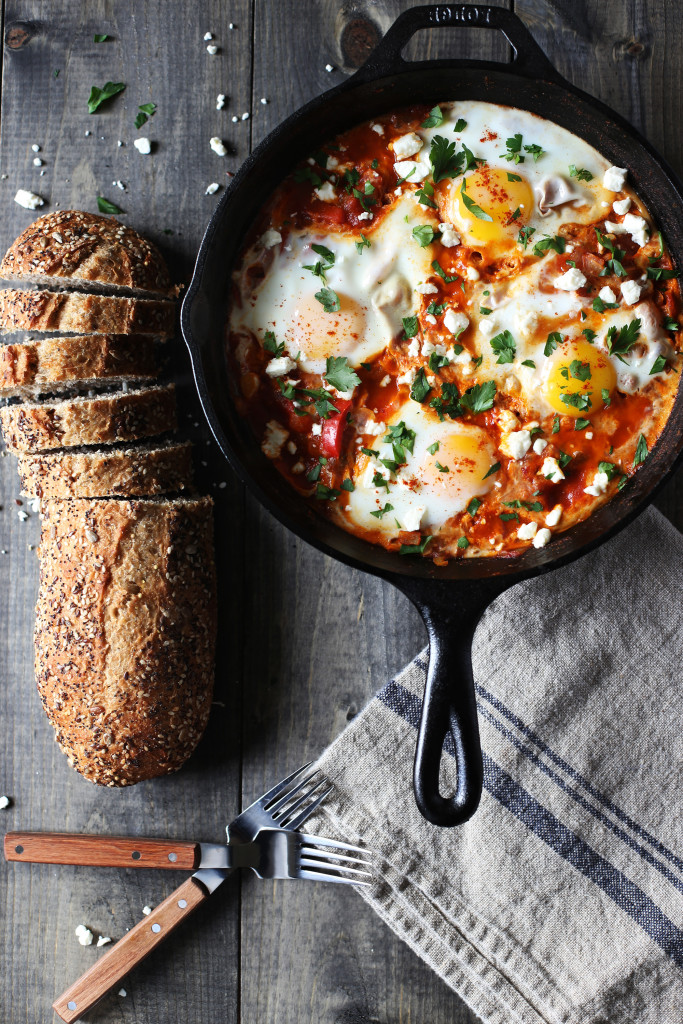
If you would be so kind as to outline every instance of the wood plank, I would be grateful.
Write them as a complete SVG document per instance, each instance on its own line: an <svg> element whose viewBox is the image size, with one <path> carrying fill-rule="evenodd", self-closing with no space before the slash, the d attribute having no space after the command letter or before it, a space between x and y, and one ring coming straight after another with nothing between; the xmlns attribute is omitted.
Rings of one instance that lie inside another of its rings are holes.
<svg viewBox="0 0 683 1024"><path fill-rule="evenodd" d="M251 76L251 6L249 0L196 5L100 0L64 5L30 0L6 4L6 34L21 47L4 51L0 190L4 216L0 245L3 250L35 215L12 202L17 187L34 189L50 201L44 210L73 206L95 211L98 193L122 206L125 220L161 244L177 280L187 280L204 226L217 199L203 194L210 181L222 182L248 151L248 138L231 124L231 115L248 107ZM200 481L217 496L218 569L223 582L217 700L208 733L195 757L179 775L122 791L96 788L75 774L55 744L34 687L32 661L32 629L37 573L38 519L32 511L26 523L17 518L18 479L13 458L0 459L0 567L0 678L4 697L0 789L13 799L11 809L0 812L5 828L63 830L217 841L239 805L239 645L233 641L241 632L241 549L231 541L239 533L243 507L241 489L232 479L224 490L216 486L229 475L201 423L183 347L178 341L176 359L181 381L182 422L200 446ZM116 940L141 918L143 906L159 904L177 882L168 872L1 864L0 887L6 898L0 937L0 1019L19 1022L51 1019L51 1001L105 951L80 947L73 931L79 922ZM124 983L128 997L109 996L95 1013L97 1021L139 1021L236 1020L239 891L232 878L179 932ZM95 116L86 112L90 86L109 80L126 82L126 91ZM142 131L155 143L152 156L142 156L133 147L136 106L155 101L159 110ZM213 134L233 143L235 156L221 160L208 147ZM215 32L222 55L208 56L204 32ZM40 144L44 168L33 168L32 143ZM225 111L214 110L219 91L230 95ZM93 34L107 31L112 40L94 45ZM123 192L111 184L119 179L127 184Z"/></svg>
<svg viewBox="0 0 683 1024"><path fill-rule="evenodd" d="M249 499L247 548L255 554L254 581L268 581L252 587L246 616L252 641L245 648L245 703L243 803L248 803L274 780L320 753L370 697L426 643L425 631L415 609L394 588L326 557L291 535ZM469 1024L475 1019L459 998L444 984L346 887L257 882L246 876L242 882L242 1017L246 1024L273 1024L281 1020L350 1023L377 1020L408 1020ZM322 3L279 3L277 18L267 5L255 5L254 111L262 95L270 101L252 123L254 144L305 101L344 79L364 50L350 47L349 39L364 41L384 32L409 2L347 4L330 0ZM411 60L452 54L508 60L509 47L498 34L481 30L424 32L406 51Z"/></svg>

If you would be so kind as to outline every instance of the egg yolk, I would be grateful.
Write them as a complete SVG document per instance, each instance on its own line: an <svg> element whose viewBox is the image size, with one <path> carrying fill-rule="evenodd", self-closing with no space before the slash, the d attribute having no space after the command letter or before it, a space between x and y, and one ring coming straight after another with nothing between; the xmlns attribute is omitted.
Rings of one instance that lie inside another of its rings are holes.
<svg viewBox="0 0 683 1024"><path fill-rule="evenodd" d="M609 357L587 341L564 342L552 356L549 374L543 386L544 397L553 410L565 415L588 418L604 406L603 392L609 397L616 385L616 373Z"/></svg>
<svg viewBox="0 0 683 1024"><path fill-rule="evenodd" d="M304 297L296 304L292 320L286 331L287 340L300 350L306 359L323 359L331 355L349 355L363 336L366 328L366 314L364 309L358 302L346 295L338 293L340 307L338 311L326 312L321 302L312 295Z"/></svg>
<svg viewBox="0 0 683 1024"><path fill-rule="evenodd" d="M438 435L439 447L434 454L426 453L425 460L415 474L421 480L423 488L430 491L437 496L441 493L447 494L450 500L460 497L463 506L456 511L461 511L472 496L488 490L491 481L484 478L492 463L492 456L487 437L481 430L468 432L452 431Z"/></svg>
<svg viewBox="0 0 683 1024"><path fill-rule="evenodd" d="M478 241L515 240L520 227L526 223L533 210L534 199L531 185L515 171L482 166L466 177L456 190L454 200L458 221L465 226L468 236ZM466 191L463 196L463 183ZM475 206L480 212L476 213Z"/></svg>

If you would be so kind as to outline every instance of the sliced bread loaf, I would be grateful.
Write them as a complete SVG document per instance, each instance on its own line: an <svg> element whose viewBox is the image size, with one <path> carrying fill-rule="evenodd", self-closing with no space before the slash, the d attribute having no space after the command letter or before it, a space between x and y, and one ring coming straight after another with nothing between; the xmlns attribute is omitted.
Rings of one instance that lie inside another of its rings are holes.
<svg viewBox="0 0 683 1024"><path fill-rule="evenodd" d="M75 770L96 784L117 787L176 771L194 751L208 720L212 699L216 621L215 579L211 498L166 500L74 500L45 502L42 507L41 572L35 632L36 679L43 706L56 731L56 739Z"/></svg>
<svg viewBox="0 0 683 1024"><path fill-rule="evenodd" d="M81 211L68 210L45 214L29 225L10 247L0 265L0 277L62 288L67 283L104 290L123 290L168 296L174 294L164 260L156 247L133 230L109 218Z"/></svg>
<svg viewBox="0 0 683 1024"><path fill-rule="evenodd" d="M25 403L8 406L0 411L0 420L7 449L14 453L34 453L59 448L106 444L149 437L174 429L176 424L175 390L173 384L127 392L122 391L90 397L84 396L32 404Z"/></svg>
<svg viewBox="0 0 683 1024"><path fill-rule="evenodd" d="M48 499L149 496L180 493L192 487L192 463L190 442L171 442L161 446L150 443L134 448L111 448L91 450L72 450L20 456L18 465L23 495Z"/></svg>
<svg viewBox="0 0 683 1024"><path fill-rule="evenodd" d="M166 301L77 292L25 291L7 289L0 292L0 330L4 333L19 331L52 332L84 334L150 334L166 337L172 334L174 327L175 304Z"/></svg>
<svg viewBox="0 0 683 1024"><path fill-rule="evenodd" d="M20 344L9 344L0 347L0 397L28 396L76 386L85 387L98 383L142 382L154 377L157 371L154 340L151 336L111 335L88 335L82 336L33 340Z"/></svg>

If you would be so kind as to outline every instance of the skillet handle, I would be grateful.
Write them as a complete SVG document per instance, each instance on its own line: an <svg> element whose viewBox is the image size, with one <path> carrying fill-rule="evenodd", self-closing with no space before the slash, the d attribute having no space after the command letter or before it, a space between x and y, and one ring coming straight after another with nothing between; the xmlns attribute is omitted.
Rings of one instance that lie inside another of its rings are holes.
<svg viewBox="0 0 683 1024"><path fill-rule="evenodd" d="M441 27L474 27L495 29L503 33L515 53L512 64L515 70L534 78L561 80L560 76L521 19L511 11L501 7L484 5L438 4L411 8L403 12L393 24L363 66L356 74L373 78L383 75L392 75L403 70L411 63L404 60L402 51L415 33L422 29Z"/></svg>
<svg viewBox="0 0 683 1024"><path fill-rule="evenodd" d="M418 608L427 628L430 642L428 672L418 733L413 776L416 803L423 816L433 824L442 827L453 827L464 823L475 813L480 800L483 782L483 768L471 658L471 646L476 627L488 604L511 584L493 579L469 581L455 590L453 584L440 592L436 583L423 581L401 582L400 586ZM456 791L451 797L442 796L439 785L439 772L444 748L455 757L457 772Z"/></svg>

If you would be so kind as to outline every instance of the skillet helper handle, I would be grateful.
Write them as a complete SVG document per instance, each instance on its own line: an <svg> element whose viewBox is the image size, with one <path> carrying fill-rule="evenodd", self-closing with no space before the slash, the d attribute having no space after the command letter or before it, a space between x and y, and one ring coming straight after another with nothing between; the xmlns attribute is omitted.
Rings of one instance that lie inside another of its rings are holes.
<svg viewBox="0 0 683 1024"><path fill-rule="evenodd" d="M200 848L198 843L169 840L72 834L65 833L9 832L4 837L4 852L6 860L54 864L111 867L134 867L193 870L198 866L200 858Z"/></svg>
<svg viewBox="0 0 683 1024"><path fill-rule="evenodd" d="M53 1009L64 1022L71 1022L78 1020L150 953L209 896L209 890L197 879L190 877L152 912L135 926L53 1003Z"/></svg>
<svg viewBox="0 0 683 1024"><path fill-rule="evenodd" d="M515 70L536 78L559 80L559 75L521 19L511 11L504 8L479 4L474 5L454 4L436 4L408 9L399 16L357 74L367 73L373 77L382 74L390 75L405 69L408 64L402 56L402 51L415 33L423 29L445 27L473 27L494 29L503 33L514 52L513 66Z"/></svg>

